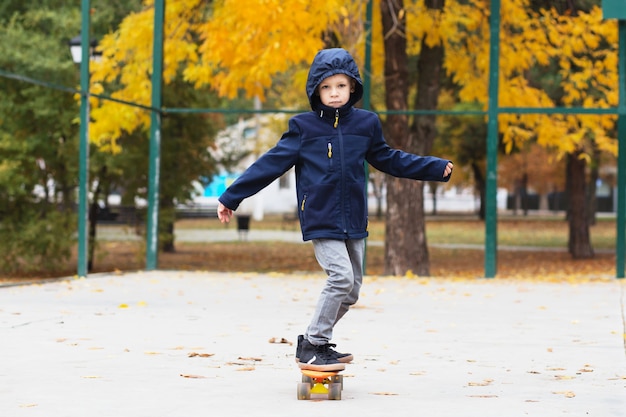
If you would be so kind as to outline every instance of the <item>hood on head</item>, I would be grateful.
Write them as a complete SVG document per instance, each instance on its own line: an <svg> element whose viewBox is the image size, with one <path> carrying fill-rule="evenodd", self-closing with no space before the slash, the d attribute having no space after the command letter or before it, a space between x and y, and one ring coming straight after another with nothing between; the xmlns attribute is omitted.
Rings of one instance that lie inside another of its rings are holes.
<svg viewBox="0 0 626 417"><path fill-rule="evenodd" d="M317 53L311 65L307 79L306 90L312 110L318 109L321 104L319 97L316 93L317 88L324 79L337 74L344 74L352 78L356 81L355 86L355 90L351 95L350 99L347 106L352 106L362 98L363 92L363 87L358 68L352 56L345 50L341 48L334 48L321 50Z"/></svg>

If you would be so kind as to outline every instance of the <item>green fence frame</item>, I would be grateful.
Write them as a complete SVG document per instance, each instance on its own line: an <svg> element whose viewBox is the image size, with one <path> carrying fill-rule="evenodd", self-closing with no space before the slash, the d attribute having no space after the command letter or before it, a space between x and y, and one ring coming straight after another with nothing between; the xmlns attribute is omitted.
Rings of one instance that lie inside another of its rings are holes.
<svg viewBox="0 0 626 417"><path fill-rule="evenodd" d="M618 116L618 167L616 253L616 278L624 278L624 258L626 246L626 64L626 19L619 15L619 57L618 61L619 91L619 103L617 108L598 109L582 108L500 108L498 104L498 70L500 35L500 0L492 0L490 8L490 51L488 116L485 240L485 278L494 278L497 273L497 208L496 204L497 168L498 115L506 113L581 114L612 114ZM163 32L165 0L155 0L154 31L154 57L152 79L153 88L152 95L150 141L150 159L147 237L146 270L157 269L160 162L161 115L166 112L204 112L219 111L214 109L163 109L161 103ZM87 215L88 131L89 65L88 37L89 31L89 0L82 0L82 23L81 106L79 194L78 239L78 276L87 276L87 237L86 233ZM445 114L439 111L411 111L410 114ZM370 42L366 42L366 59L370 56ZM368 0L367 13L371 16L372 1ZM364 88L369 92L369 78ZM369 93L366 102L369 108ZM612 3L617 0L604 0Z"/></svg>

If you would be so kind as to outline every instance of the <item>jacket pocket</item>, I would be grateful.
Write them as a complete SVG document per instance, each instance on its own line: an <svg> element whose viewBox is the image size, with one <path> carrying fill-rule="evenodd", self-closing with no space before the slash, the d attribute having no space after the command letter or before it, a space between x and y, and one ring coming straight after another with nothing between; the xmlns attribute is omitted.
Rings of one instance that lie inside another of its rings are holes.
<svg viewBox="0 0 626 417"><path fill-rule="evenodd" d="M368 219L367 206L367 197L364 183L356 182L349 185L349 193L351 212L349 217L350 226L352 230L362 231L366 231Z"/></svg>
<svg viewBox="0 0 626 417"><path fill-rule="evenodd" d="M337 194L335 185L329 184L321 184L313 187L304 194L300 202L300 217L302 221L303 232L320 231L335 231L340 228L339 223Z"/></svg>

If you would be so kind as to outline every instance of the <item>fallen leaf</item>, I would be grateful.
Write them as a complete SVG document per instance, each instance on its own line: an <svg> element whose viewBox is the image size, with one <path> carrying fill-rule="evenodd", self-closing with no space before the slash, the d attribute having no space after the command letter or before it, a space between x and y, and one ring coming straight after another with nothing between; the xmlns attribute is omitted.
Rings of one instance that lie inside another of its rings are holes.
<svg viewBox="0 0 626 417"><path fill-rule="evenodd" d="M573 398L576 396L574 392L570 391L555 391L557 392L553 392L553 394L563 395L567 398Z"/></svg>
<svg viewBox="0 0 626 417"><path fill-rule="evenodd" d="M214 356L214 354L212 353L200 353L192 352L188 354L188 357L200 357L204 358Z"/></svg>
<svg viewBox="0 0 626 417"><path fill-rule="evenodd" d="M237 371L252 371L256 370L256 368L252 366L248 366L250 367L246 367L238 368Z"/></svg>
<svg viewBox="0 0 626 417"><path fill-rule="evenodd" d="M184 378L195 379L202 379L206 378L205 376L189 374L180 374L180 376Z"/></svg>
<svg viewBox="0 0 626 417"><path fill-rule="evenodd" d="M289 344L290 346L294 344L288 340L287 339L282 337L281 338L271 337L268 342L272 344Z"/></svg>
<svg viewBox="0 0 626 417"><path fill-rule="evenodd" d="M421 376L426 374L426 371L418 371L410 373L410 375L417 376Z"/></svg>
<svg viewBox="0 0 626 417"><path fill-rule="evenodd" d="M490 385L493 381L492 379L486 379L481 382L470 382L469 381L468 386L486 386Z"/></svg>
<svg viewBox="0 0 626 417"><path fill-rule="evenodd" d="M259 362L263 360L264 359L252 357L240 357L237 359L241 360L250 361Z"/></svg>

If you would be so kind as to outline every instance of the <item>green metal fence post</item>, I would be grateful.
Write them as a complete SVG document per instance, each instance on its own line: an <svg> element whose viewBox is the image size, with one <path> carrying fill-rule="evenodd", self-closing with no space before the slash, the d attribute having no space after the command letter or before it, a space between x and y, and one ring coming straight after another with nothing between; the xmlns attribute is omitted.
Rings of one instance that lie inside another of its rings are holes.
<svg viewBox="0 0 626 417"><path fill-rule="evenodd" d="M88 211L88 180L89 158L89 140L88 135L89 113L89 83L90 47L89 33L90 33L90 0L82 0L81 5L81 48L80 81L81 90L80 113L79 142L79 177L78 200L78 245L77 256L78 260L77 271L77 276L82 277L87 276L88 270L88 240L87 233Z"/></svg>
<svg viewBox="0 0 626 417"><path fill-rule="evenodd" d="M163 32L165 0L155 0L154 9L153 67L151 83L152 87L152 104L150 138L148 199L146 257L146 270L153 270L157 268L158 243L158 222L159 206L161 134L161 97L163 54Z"/></svg>
<svg viewBox="0 0 626 417"><path fill-rule="evenodd" d="M368 0L366 8L366 17L364 25L365 35L364 72L363 70L363 93L362 104L364 110L371 110L371 66L372 20L372 0ZM366 182L365 187L367 197L368 195L369 181L369 167L366 161L364 165ZM364 250L363 265L363 274L367 273L366 263L367 259L367 243Z"/></svg>
<svg viewBox="0 0 626 417"><path fill-rule="evenodd" d="M488 106L487 158L486 189L485 226L485 256L484 261L486 278L492 278L496 276L497 252L497 157L499 105L498 101L499 81L499 53L500 31L500 0L491 0L490 31L489 93Z"/></svg>
<svg viewBox="0 0 626 417"><path fill-rule="evenodd" d="M618 48L618 74L619 82L618 87L619 91L618 114L618 178L617 201L616 248L616 277L621 279L625 277L626 227L626 19L621 19L618 23L619 27Z"/></svg>

